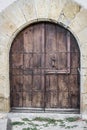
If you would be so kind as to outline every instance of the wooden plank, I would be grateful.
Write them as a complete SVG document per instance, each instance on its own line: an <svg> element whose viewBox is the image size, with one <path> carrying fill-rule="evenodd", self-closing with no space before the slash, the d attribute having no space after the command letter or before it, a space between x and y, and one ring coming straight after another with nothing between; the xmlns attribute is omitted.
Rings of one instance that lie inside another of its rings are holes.
<svg viewBox="0 0 87 130"><path fill-rule="evenodd" d="M46 28L45 26L46 29L45 34L46 32L45 36L46 42L46 52L48 53L57 51L56 50L56 28L54 24L48 23L50 24L46 23Z"/></svg>
<svg viewBox="0 0 87 130"><path fill-rule="evenodd" d="M23 84L23 91L28 92L30 92L32 89L32 81L33 83L32 79L32 75L24 75L23 78L24 79Z"/></svg>
<svg viewBox="0 0 87 130"><path fill-rule="evenodd" d="M16 54L12 54L11 60L12 64L12 68L22 68L23 66L23 54L18 54L14 53Z"/></svg>
<svg viewBox="0 0 87 130"><path fill-rule="evenodd" d="M43 69L42 71L41 67L44 67L44 53L43 55L44 51L44 24L38 24L34 25L34 35L33 37L34 39L33 38L34 42L33 59L33 78L32 91L33 89L32 94L32 107L42 107L44 104L44 97L43 99L44 95L44 77L42 77L42 73Z"/></svg>
<svg viewBox="0 0 87 130"><path fill-rule="evenodd" d="M39 108L43 108L44 106L44 92L42 91L43 92L39 91L33 91L32 94L32 107Z"/></svg>
<svg viewBox="0 0 87 130"><path fill-rule="evenodd" d="M33 68L33 54L26 54L28 53L24 54L24 69L29 68Z"/></svg>
<svg viewBox="0 0 87 130"><path fill-rule="evenodd" d="M61 71L63 70L67 70L67 61L68 63L67 58L67 53L60 52L59 54L58 52L58 70L62 70ZM61 50L62 50L62 49L61 48Z"/></svg>
<svg viewBox="0 0 87 130"><path fill-rule="evenodd" d="M16 38L15 38L11 47L11 53L23 53L23 45L24 47L23 40L23 34L21 33L19 34L18 34Z"/></svg>
<svg viewBox="0 0 87 130"><path fill-rule="evenodd" d="M41 76L39 75L33 75L33 84L32 89L35 90L39 90L40 91L42 86L41 85Z"/></svg>
<svg viewBox="0 0 87 130"><path fill-rule="evenodd" d="M23 91L23 100L22 98L23 102L23 107L32 107L31 103L32 105L32 92L30 91Z"/></svg>
<svg viewBox="0 0 87 130"><path fill-rule="evenodd" d="M21 75L17 76L12 76L11 79L12 80L11 83L12 86L11 87L13 88L11 89L13 93L18 92L22 92L23 86L23 76L19 76Z"/></svg>
<svg viewBox="0 0 87 130"><path fill-rule="evenodd" d="M59 92L64 91L68 92L68 76L66 75L58 75L58 82Z"/></svg>
<svg viewBox="0 0 87 130"><path fill-rule="evenodd" d="M58 95L57 91L47 91L46 94L46 108L58 108Z"/></svg>
<svg viewBox="0 0 87 130"><path fill-rule="evenodd" d="M69 108L69 103L68 98L69 100L68 92L61 91L60 93L59 91L59 108Z"/></svg>
<svg viewBox="0 0 87 130"><path fill-rule="evenodd" d="M69 89L68 85L69 87L68 82L68 76L66 75L59 75L58 78L58 83L59 97L59 107L62 108L69 108L70 104L69 99Z"/></svg>
<svg viewBox="0 0 87 130"><path fill-rule="evenodd" d="M41 66L41 60L42 58L40 54L33 54L33 67L36 68L40 68Z"/></svg>
<svg viewBox="0 0 87 130"><path fill-rule="evenodd" d="M11 92L11 97L12 97L11 101L12 107L22 107L22 92L13 92L12 94Z"/></svg>
<svg viewBox="0 0 87 130"><path fill-rule="evenodd" d="M39 52L37 53L42 52L44 52L44 24L37 24L35 25L34 26L34 34L33 38L34 42L34 52Z"/></svg>
<svg viewBox="0 0 87 130"><path fill-rule="evenodd" d="M45 44L46 48L46 68L53 69L53 68L56 69L56 63L57 65L56 59L57 61L56 56L56 52L55 54L56 50L56 46L57 48L56 43L56 29L55 25L51 24L46 24L45 27L46 25L45 29L46 31L44 32L46 32L45 36L46 42L46 46Z"/></svg>
<svg viewBox="0 0 87 130"><path fill-rule="evenodd" d="M57 86L58 88L57 83L57 76L55 75L46 75L46 92L45 96L46 100L46 107L49 108L53 108L58 107L58 97Z"/></svg>
<svg viewBox="0 0 87 130"><path fill-rule="evenodd" d="M46 91L47 91L51 90L52 91L53 89L53 91L56 90L57 90L57 76L53 74L54 75L46 75Z"/></svg>
<svg viewBox="0 0 87 130"><path fill-rule="evenodd" d="M16 75L14 76L19 75L23 75L23 69L21 68L12 68L10 72L11 74L12 75Z"/></svg>
<svg viewBox="0 0 87 130"><path fill-rule="evenodd" d="M79 78L77 74L75 75L70 75L69 78L70 89L69 87L71 96L71 101L72 107L76 107L75 103L76 104L78 105L80 102L79 101L80 99L79 94L80 96L79 87ZM75 100L73 99L78 98Z"/></svg>
<svg viewBox="0 0 87 130"><path fill-rule="evenodd" d="M57 38L59 39L58 42L58 52L67 52L67 36L66 38L67 35L62 32L63 33L57 33Z"/></svg>
<svg viewBox="0 0 87 130"><path fill-rule="evenodd" d="M33 51L33 41L34 43L33 38L33 32L34 34L33 30L33 26L31 26L29 27L23 31L24 45L24 52L27 52L28 53Z"/></svg>

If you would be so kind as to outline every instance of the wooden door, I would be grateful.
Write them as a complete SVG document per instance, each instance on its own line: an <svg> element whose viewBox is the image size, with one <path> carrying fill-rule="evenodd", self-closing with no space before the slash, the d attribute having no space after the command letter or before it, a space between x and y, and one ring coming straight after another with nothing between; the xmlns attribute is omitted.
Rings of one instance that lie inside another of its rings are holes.
<svg viewBox="0 0 87 130"><path fill-rule="evenodd" d="M56 24L46 22L42 22L40 23L34 24L28 27L18 34L16 38L14 40L11 48L10 55L10 74L11 96L11 107L21 107L21 108L25 107L30 108L41 108L45 110L47 108L75 108L75 109L79 108L80 90L79 86L80 76L78 70L80 66L80 58L79 49L75 39L74 38L70 32L61 27Z"/></svg>

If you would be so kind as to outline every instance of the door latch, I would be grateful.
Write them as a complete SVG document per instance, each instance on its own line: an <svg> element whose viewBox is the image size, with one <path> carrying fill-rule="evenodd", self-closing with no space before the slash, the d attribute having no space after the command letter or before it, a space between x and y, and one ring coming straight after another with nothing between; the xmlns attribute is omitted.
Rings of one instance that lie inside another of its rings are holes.
<svg viewBox="0 0 87 130"><path fill-rule="evenodd" d="M56 59L54 55L51 59L52 66L54 69L55 65Z"/></svg>

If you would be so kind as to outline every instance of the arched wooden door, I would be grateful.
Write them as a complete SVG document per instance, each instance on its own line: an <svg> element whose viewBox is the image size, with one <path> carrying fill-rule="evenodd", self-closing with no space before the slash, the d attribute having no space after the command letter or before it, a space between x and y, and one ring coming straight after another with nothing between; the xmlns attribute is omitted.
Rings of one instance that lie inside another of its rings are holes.
<svg viewBox="0 0 87 130"><path fill-rule="evenodd" d="M69 31L61 27L56 24L46 22L42 22L40 23L34 24L28 27L18 34L14 40L11 48L10 55L10 75L11 97L11 106L14 110L15 108L22 109L29 109L34 110L32 109L39 110L37 109L44 110L63 110L61 109L75 111L79 109L80 105L80 82L79 84L80 79L79 70L78 72L80 65L80 55L78 46L75 39Z"/></svg>

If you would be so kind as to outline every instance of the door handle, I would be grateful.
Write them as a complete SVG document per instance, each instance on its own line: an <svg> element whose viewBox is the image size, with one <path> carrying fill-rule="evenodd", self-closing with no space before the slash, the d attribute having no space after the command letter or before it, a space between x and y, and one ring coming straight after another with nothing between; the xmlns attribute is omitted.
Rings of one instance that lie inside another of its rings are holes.
<svg viewBox="0 0 87 130"><path fill-rule="evenodd" d="M51 62L53 69L55 66L55 64L56 60L54 56L51 58Z"/></svg>
<svg viewBox="0 0 87 130"><path fill-rule="evenodd" d="M80 68L77 68L77 69L80 75L80 72L81 74Z"/></svg>

